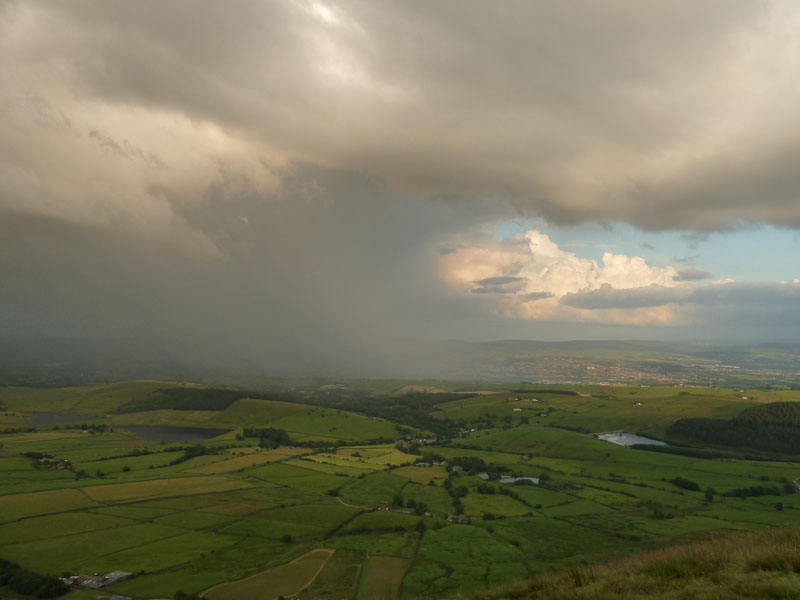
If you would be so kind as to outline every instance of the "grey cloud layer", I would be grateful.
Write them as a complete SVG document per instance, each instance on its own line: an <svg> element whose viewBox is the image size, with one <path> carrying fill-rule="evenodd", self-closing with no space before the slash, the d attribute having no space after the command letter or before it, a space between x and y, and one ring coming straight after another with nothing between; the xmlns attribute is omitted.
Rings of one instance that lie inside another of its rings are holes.
<svg viewBox="0 0 800 600"><path fill-rule="evenodd" d="M566 295L561 299L561 303L577 308L588 309L625 309L660 306L673 303L678 303L732 311L770 307L774 309L788 309L793 315L800 314L800 284L795 283L789 284L726 283L694 287L666 287L654 285L630 289L615 289L607 285L595 290L588 290ZM786 313L775 313L769 316L777 320L787 319ZM793 327L793 322L787 322L786 327Z"/></svg>
<svg viewBox="0 0 800 600"><path fill-rule="evenodd" d="M200 335L234 338L271 357L375 356L386 340L420 336L484 338L585 336L577 325L532 324L487 314L486 306L524 283L513 276L474 276L477 294L458 294L443 284L435 261L469 245L491 224L513 216L540 216L556 223L622 219L649 229L711 230L747 219L800 227L797 137L789 134L800 122L794 22L784 14L792 4L730 0L651 2L505 2L501 8L478 0L422 2L204 0L74 1L0 1L0 323L6 336ZM564 301L595 306L658 306L660 289L617 294L600 290ZM682 281L700 280L708 274L690 268L678 273ZM535 288L524 299L548 302L553 293ZM688 302L712 304L698 291Z"/></svg>
<svg viewBox="0 0 800 600"><path fill-rule="evenodd" d="M712 274L710 272L699 269L685 269L679 270L675 279L677 281L695 281L712 278Z"/></svg>
<svg viewBox="0 0 800 600"><path fill-rule="evenodd" d="M619 0L597 3L571 1L554 3L508 2L501 9L484 2L460 0L420 3L275 1L277 2L33 2L6 4L3 13L9 27L26 28L26 38L10 47L16 60L51 66L79 97L153 110L167 110L218 124L232 135L258 141L284 157L369 174L406 189L451 197L467 195L509 199L523 210L563 222L603 219L626 220L647 228L724 228L741 219L800 226L796 164L800 147L792 136L776 135L800 124L797 93L785 83L800 75L794 46L782 27L789 5L725 0L635 3ZM769 80L772 57L783 50L785 72ZM777 104L769 97L783 93Z"/></svg>

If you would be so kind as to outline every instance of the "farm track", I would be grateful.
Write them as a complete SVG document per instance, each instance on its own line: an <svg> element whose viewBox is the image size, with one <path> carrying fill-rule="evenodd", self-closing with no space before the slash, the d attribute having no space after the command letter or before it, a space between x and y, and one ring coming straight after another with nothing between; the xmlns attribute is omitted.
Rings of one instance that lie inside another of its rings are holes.
<svg viewBox="0 0 800 600"><path fill-rule="evenodd" d="M343 501L341 498L337 497L338 502L347 507L356 508L366 510L372 510L372 508L363 506L349 504Z"/></svg>
<svg viewBox="0 0 800 600"><path fill-rule="evenodd" d="M328 556L312 577L299 589L290 596L297 596L314 582L335 552L335 549L323 548L315 548L315 549L301 555L282 565L278 565L246 577L241 579L223 582L215 585L202 591L199 595L203 597L207 594L216 589L229 584L245 581L249 579L257 577L270 570L285 565L294 563L301 559L311 552L322 550L327 552Z"/></svg>

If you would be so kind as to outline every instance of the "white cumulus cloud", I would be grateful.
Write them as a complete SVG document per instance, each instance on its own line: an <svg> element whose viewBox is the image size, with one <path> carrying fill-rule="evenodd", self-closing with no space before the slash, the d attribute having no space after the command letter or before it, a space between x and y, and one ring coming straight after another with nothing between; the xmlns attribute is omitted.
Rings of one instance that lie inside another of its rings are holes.
<svg viewBox="0 0 800 600"><path fill-rule="evenodd" d="M457 251L439 257L442 278L456 289L466 292L500 291L500 294L488 294L498 310L507 316L526 319L564 321L599 322L634 324L666 324L675 320L676 315L672 307L661 303L648 302L625 310L611 309L586 309L561 301L571 295L599 290L624 290L680 287L678 273L673 266L661 267L649 265L642 257L605 252L600 261L581 257L560 247L541 231L533 229L522 235L500 242L461 246Z"/></svg>

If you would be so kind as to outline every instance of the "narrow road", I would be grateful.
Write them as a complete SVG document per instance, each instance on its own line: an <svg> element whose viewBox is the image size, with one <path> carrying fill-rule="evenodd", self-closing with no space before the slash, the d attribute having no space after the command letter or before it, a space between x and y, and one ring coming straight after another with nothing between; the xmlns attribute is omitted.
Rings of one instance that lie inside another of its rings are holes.
<svg viewBox="0 0 800 600"><path fill-rule="evenodd" d="M349 504L343 501L341 498L337 497L337 500L343 505L347 507L358 508L360 509L371 510L371 507L360 506L356 505Z"/></svg>

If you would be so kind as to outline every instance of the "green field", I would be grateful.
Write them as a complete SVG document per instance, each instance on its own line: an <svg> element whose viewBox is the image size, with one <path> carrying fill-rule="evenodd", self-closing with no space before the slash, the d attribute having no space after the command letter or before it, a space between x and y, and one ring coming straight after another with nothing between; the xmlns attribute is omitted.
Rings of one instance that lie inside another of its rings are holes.
<svg viewBox="0 0 800 600"><path fill-rule="evenodd" d="M281 596L294 596L311 584L333 555L333 551L324 549L316 549L286 564L243 580L218 586L207 591L203 596L211 600L273 600Z"/></svg>
<svg viewBox="0 0 800 600"><path fill-rule="evenodd" d="M249 483L215 476L206 477L191 477L171 479L146 481L131 483L102 485L85 489L85 494L94 500L104 502L114 502L146 499L227 491L249 487Z"/></svg>
<svg viewBox="0 0 800 600"><path fill-rule="evenodd" d="M357 551L338 549L327 562L322 570L314 580L300 595L300 600L333 600L343 598L353 598L356 594L363 561L363 554Z"/></svg>
<svg viewBox="0 0 800 600"><path fill-rule="evenodd" d="M394 600L397 596L397 591L400 587L403 578L410 564L410 560L391 556L371 556L366 560L358 596L359 600Z"/></svg>
<svg viewBox="0 0 800 600"><path fill-rule="evenodd" d="M800 399L800 392L748 390L745 401L737 390L582 386L560 386L530 394L514 391L514 386L466 384L440 386L407 382L353 382L353 404L342 390L318 392L318 382L278 401L231 390L217 400L212 390L198 395L203 404L198 410L190 403L194 393L163 391L196 387L151 381L52 389L0 388L0 399L9 410L9 431L0 435L0 556L37 572L81 574L125 570L136 574L109 591L147 599L171 598L180 590L219 600L297 595L301 598L396 599L467 597L542 575L578 569L645 550L790 525L800 520L800 456L708 445L667 447L668 453L615 445L592 435L604 431L624 431L666 438L671 425L680 418L732 419L750 407ZM226 429L228 433L202 443L147 441L122 428L122 423ZM68 412L93 416L96 427L68 425L30 427L31 414ZM537 477L539 485L504 482L503 477ZM453 389L492 389L492 393L455 395ZM97 592L74 591L66 598L97 598ZM279 447L269 441L270 431L286 433ZM264 431L245 438L243 431L254 426Z"/></svg>

